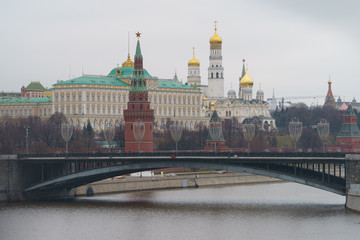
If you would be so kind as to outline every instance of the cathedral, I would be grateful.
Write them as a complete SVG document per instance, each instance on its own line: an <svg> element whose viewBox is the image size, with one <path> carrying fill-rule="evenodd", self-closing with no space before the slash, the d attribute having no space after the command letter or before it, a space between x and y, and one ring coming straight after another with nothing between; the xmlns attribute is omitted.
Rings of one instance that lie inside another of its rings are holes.
<svg viewBox="0 0 360 240"><path fill-rule="evenodd" d="M144 67L141 71L147 88L147 99L154 114L153 126L154 130L160 130L165 128L167 119L180 122L185 128L194 129L200 123L208 124L212 113L215 109L221 119L230 119L234 117L240 122L247 118L258 117L264 129L276 129L275 122L271 117L269 111L269 104L264 99L264 93L260 88L256 93L256 98L253 98L253 82L243 61L242 75L239 79L239 91L238 96L233 88L229 90L225 98L224 93L224 67L222 63L222 39L217 32L216 22L214 34L210 39L210 51L207 78L207 85L201 82L200 63L195 57L195 50L193 50L193 56L188 63L188 71L187 82L184 84L179 81L177 75L169 79L164 79L153 76ZM37 116L45 118L56 112L61 112L77 127L81 127L89 121L94 129L101 130L107 125L124 123L124 111L129 107L128 103L131 91L131 82L136 74L134 63L131 59L129 51L126 62L112 69L108 75L83 75L79 77L67 80L57 81L51 89L45 89L38 83L32 83L26 88L22 87L21 94L15 97L2 97L0 103L0 117L18 117Z"/></svg>
<svg viewBox="0 0 360 240"><path fill-rule="evenodd" d="M238 98L236 92L232 89L228 90L226 98L224 95L224 67L222 64L222 38L218 35L217 30L216 21L214 34L210 39L210 51L208 73L208 85L201 84L200 69L200 63L195 57L195 52L193 52L193 57L188 63L188 78L187 76L188 85L200 88L202 96L202 115L205 117L210 117L212 110L216 109L219 116L223 119L230 119L234 117L240 122L244 122L244 119L257 117L262 125L263 129L272 130L276 129L275 121L271 116L269 110L269 103L264 100L264 93L260 88L256 93L256 97L253 99L253 89L254 81L249 75L247 67L245 69L245 60L243 60L243 64L241 77L239 79L239 87Z"/></svg>

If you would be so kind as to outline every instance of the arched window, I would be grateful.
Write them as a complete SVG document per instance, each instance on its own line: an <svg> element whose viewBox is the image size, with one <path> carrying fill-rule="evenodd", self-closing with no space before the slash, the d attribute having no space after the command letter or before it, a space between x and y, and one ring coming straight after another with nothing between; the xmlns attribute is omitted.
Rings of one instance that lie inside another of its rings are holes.
<svg viewBox="0 0 360 240"><path fill-rule="evenodd" d="M219 78L219 74L220 73L216 72L216 78Z"/></svg>
<svg viewBox="0 0 360 240"><path fill-rule="evenodd" d="M213 73L211 73L211 78L213 78Z"/></svg>
<svg viewBox="0 0 360 240"><path fill-rule="evenodd" d="M223 78L223 73L221 73L221 78Z"/></svg>

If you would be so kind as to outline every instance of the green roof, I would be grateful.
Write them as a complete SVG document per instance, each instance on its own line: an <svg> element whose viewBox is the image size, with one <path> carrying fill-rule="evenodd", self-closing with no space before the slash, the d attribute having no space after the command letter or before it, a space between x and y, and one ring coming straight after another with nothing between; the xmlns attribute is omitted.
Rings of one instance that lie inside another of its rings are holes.
<svg viewBox="0 0 360 240"><path fill-rule="evenodd" d="M117 67L113 69L112 69L110 73L107 75L110 77L117 77L121 78L126 76L127 77L131 78L133 77L134 67ZM152 78L152 76L148 73L146 69L143 69L145 78L148 77ZM120 74L118 75L116 75L116 73L118 69L120 70Z"/></svg>
<svg viewBox="0 0 360 240"><path fill-rule="evenodd" d="M38 91L44 91L46 90L42 85L40 82L31 82L26 88L27 90Z"/></svg>
<svg viewBox="0 0 360 240"><path fill-rule="evenodd" d="M158 88L164 88L181 89L198 89L200 88L193 87L189 85L180 83L181 82L174 81L170 81L158 80Z"/></svg>
<svg viewBox="0 0 360 240"><path fill-rule="evenodd" d="M3 98L0 100L0 104L7 104L24 103L50 103L52 102L52 98L50 97L37 97L29 98L25 97L21 97L19 98Z"/></svg>
<svg viewBox="0 0 360 240"><path fill-rule="evenodd" d="M81 84L102 85L122 86L130 86L130 85L116 78L108 77L99 77L87 76L84 76L80 77L64 81L59 81L58 83L54 84L54 86L58 85L62 85Z"/></svg>

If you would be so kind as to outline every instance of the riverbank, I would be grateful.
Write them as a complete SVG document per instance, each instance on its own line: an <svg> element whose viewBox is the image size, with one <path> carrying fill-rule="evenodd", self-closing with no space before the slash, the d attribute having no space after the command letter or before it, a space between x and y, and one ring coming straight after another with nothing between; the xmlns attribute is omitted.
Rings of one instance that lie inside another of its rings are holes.
<svg viewBox="0 0 360 240"><path fill-rule="evenodd" d="M232 185L258 183L282 182L283 180L256 175L253 175L245 173L228 173L224 174L191 174L171 176L134 177L127 176L119 179L104 180L87 185L81 186L75 189L75 196L97 195L117 193L122 193L135 191L156 190L186 188L206 187L211 186Z"/></svg>

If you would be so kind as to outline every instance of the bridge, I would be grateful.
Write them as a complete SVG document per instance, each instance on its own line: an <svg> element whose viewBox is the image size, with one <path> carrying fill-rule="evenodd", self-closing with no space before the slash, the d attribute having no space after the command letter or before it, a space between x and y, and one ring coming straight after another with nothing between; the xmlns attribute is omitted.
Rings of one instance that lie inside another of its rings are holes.
<svg viewBox="0 0 360 240"><path fill-rule="evenodd" d="M351 202L360 205L360 196L356 196L360 189L360 155L339 153L218 153L194 152L174 153L156 152L154 153L132 154L83 154L61 155L22 155L0 156L0 169L7 169L7 174L0 175L7 175L7 180L0 179L0 200L1 198L1 181L8 183L4 189L8 200L20 200L36 198L46 198L66 193L76 187L104 179L141 171L179 167L212 169L217 170L226 170L234 172L243 172L276 178L306 185L334 193L346 196L348 204L351 195Z"/></svg>

